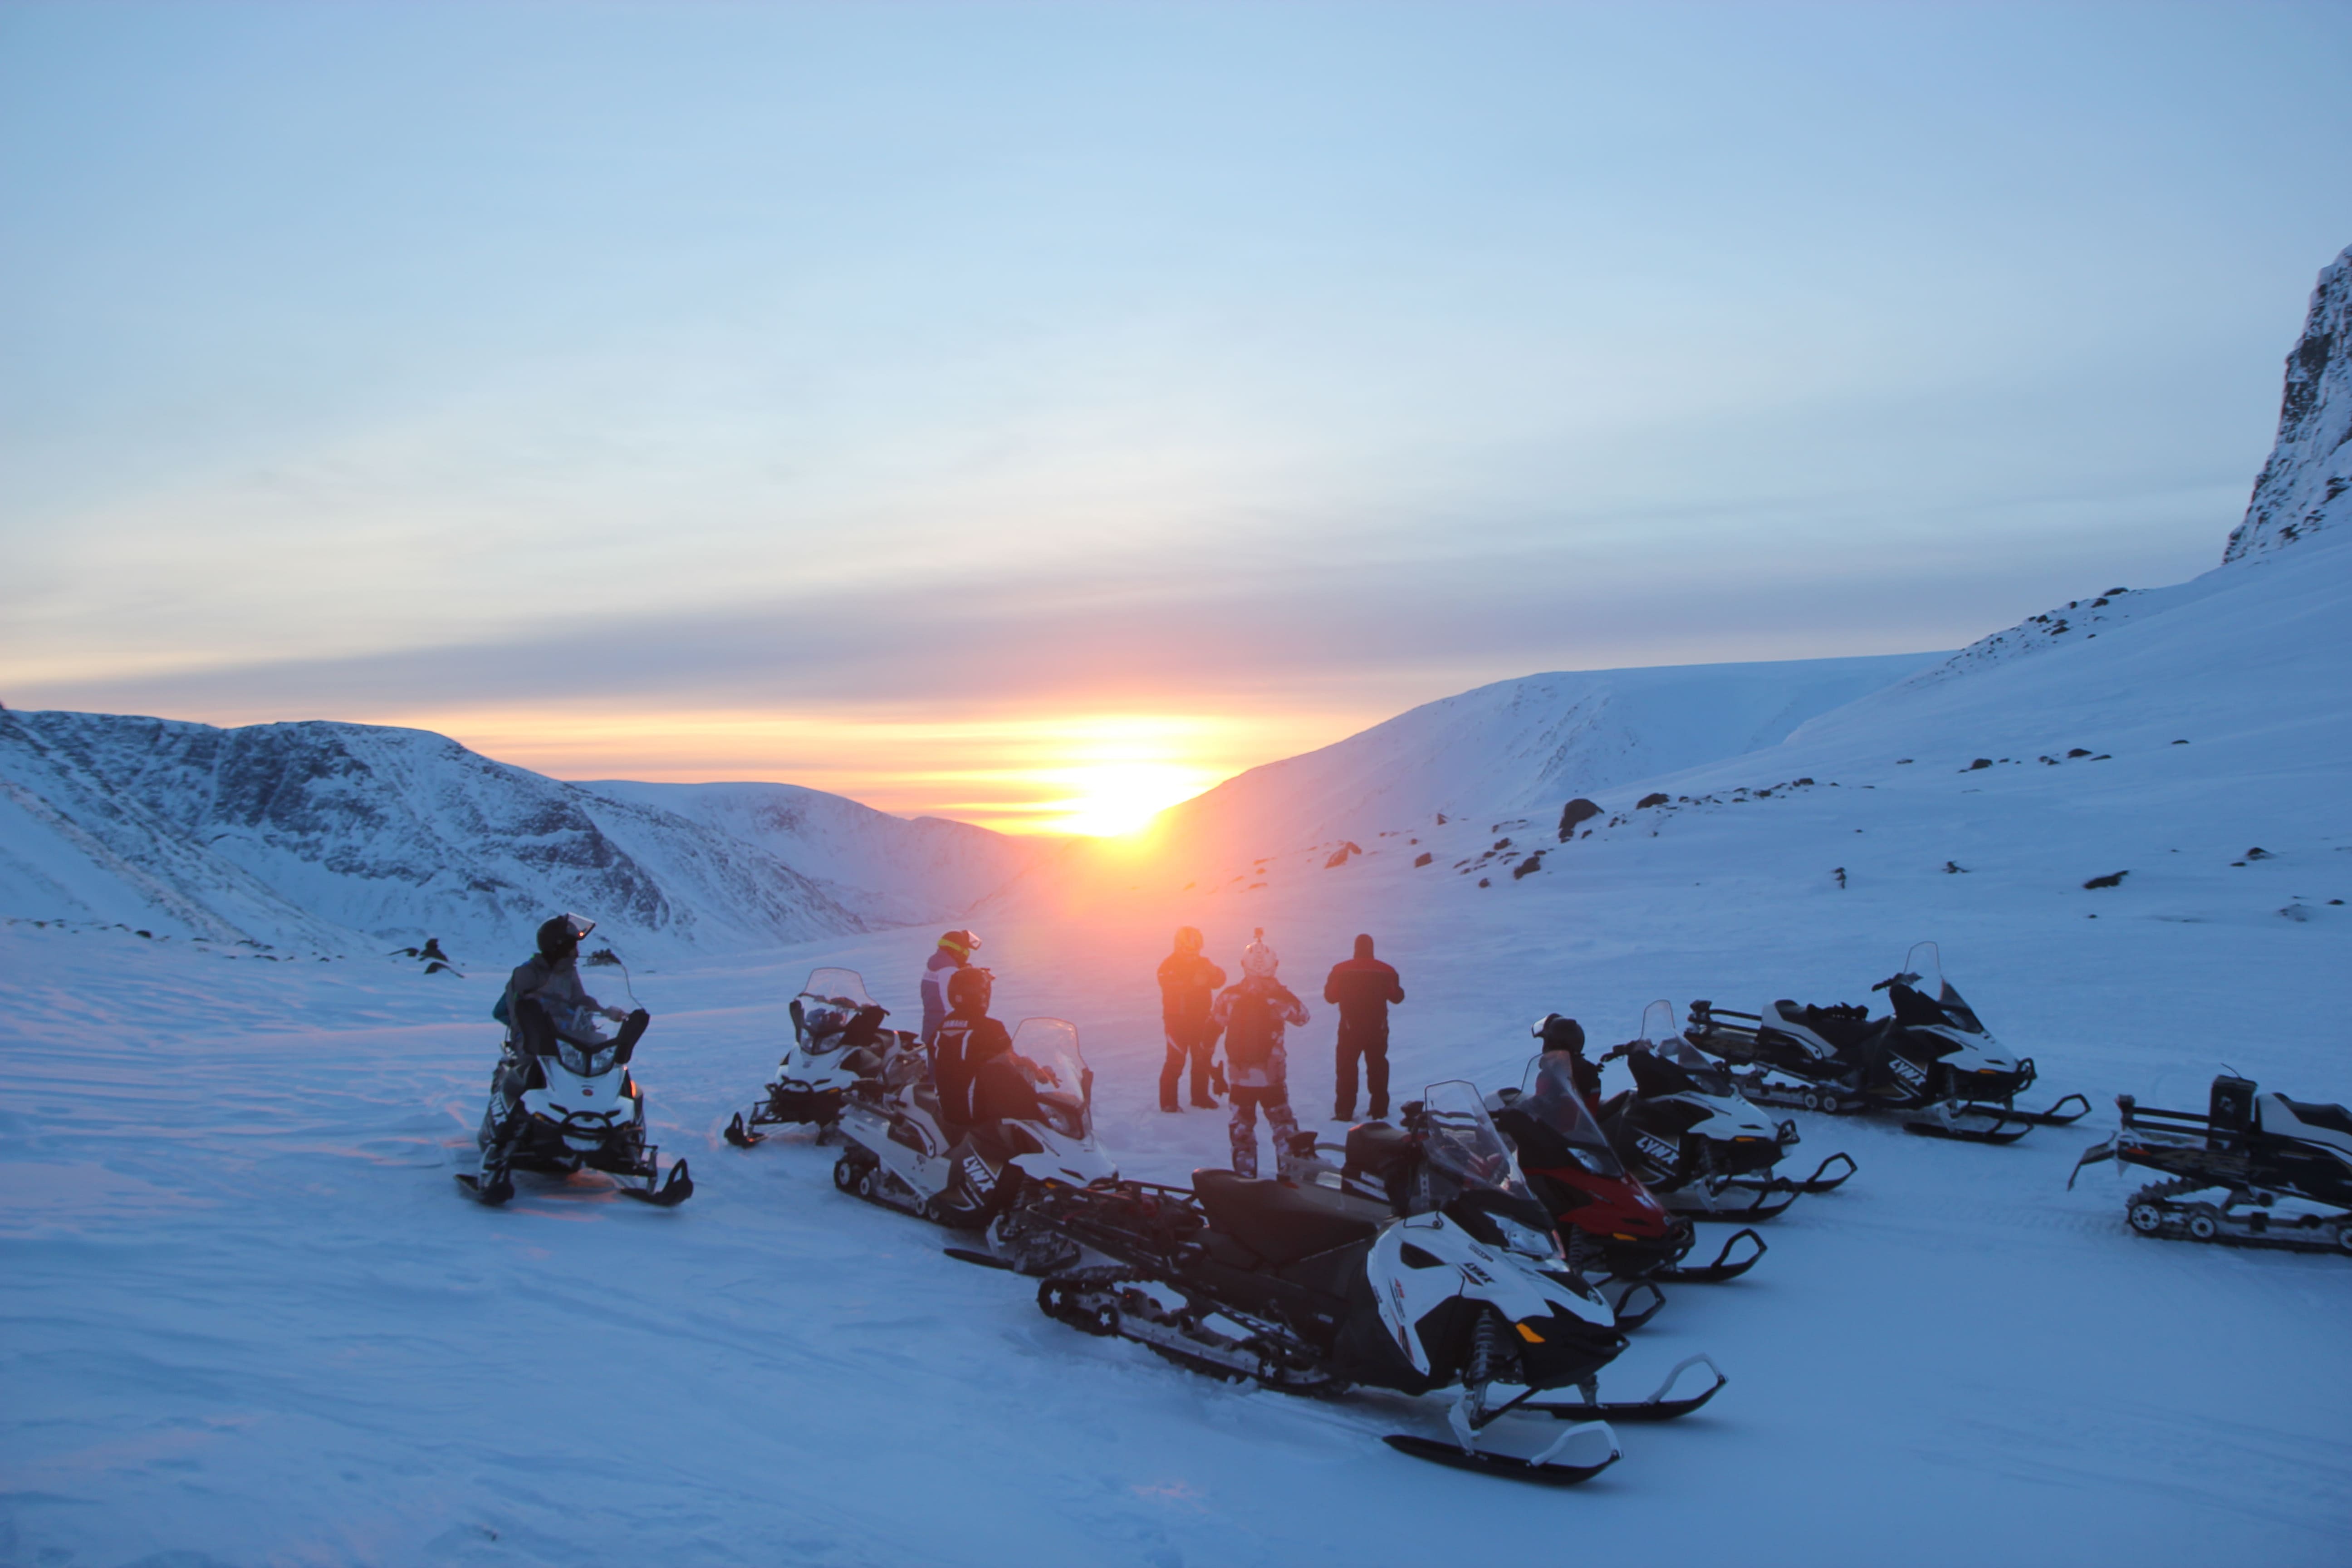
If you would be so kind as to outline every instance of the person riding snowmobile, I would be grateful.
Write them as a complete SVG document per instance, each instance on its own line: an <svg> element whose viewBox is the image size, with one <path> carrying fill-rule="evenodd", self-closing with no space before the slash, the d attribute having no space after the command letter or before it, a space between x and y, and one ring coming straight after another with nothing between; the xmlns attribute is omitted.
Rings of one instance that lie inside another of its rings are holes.
<svg viewBox="0 0 2352 1568"><path fill-rule="evenodd" d="M1598 1115L1601 1101L1601 1076L1599 1067L1587 1059L1583 1053L1586 1043L1586 1033L1577 1020L1549 1012L1529 1029L1531 1036L1540 1041L1543 1054L1563 1053L1570 1058L1576 1088Z"/></svg>
<svg viewBox="0 0 2352 1568"><path fill-rule="evenodd" d="M992 994L992 973L983 967L958 969L947 984L950 1011L940 1026L933 1049L934 1071L943 1117L951 1123L972 1127L1003 1120L1035 1120L1041 1113L1035 1090L1023 1068L1034 1075L1045 1070L1013 1053L1011 1037L1003 1023L986 1015Z"/></svg>
<svg viewBox="0 0 2352 1568"><path fill-rule="evenodd" d="M1287 1098L1285 1026L1304 1026L1310 1018L1303 1003L1277 981L1278 954L1264 942L1261 927L1241 957L1244 979L1219 994L1210 1015L1213 1025L1224 1035L1231 1110L1229 1126L1234 1172L1247 1178L1257 1175L1256 1110L1263 1106L1278 1156L1292 1146L1299 1129Z"/></svg>
<svg viewBox="0 0 2352 1568"><path fill-rule="evenodd" d="M1217 991L1225 982L1225 972L1203 955L1203 937L1200 930L1186 925L1175 931L1173 952L1160 963L1157 973L1161 993L1166 1053L1160 1082L1160 1109L1169 1112L1179 1111L1178 1083L1188 1058L1191 1065L1191 1103L1198 1109L1217 1109L1217 1101L1210 1095L1210 1068L1218 1033L1210 1017Z"/></svg>
<svg viewBox="0 0 2352 1568"><path fill-rule="evenodd" d="M919 1038L925 1047L932 1046L951 1007L946 990L950 977L970 966L971 955L982 946L981 939L971 931L957 929L943 933L927 963L919 985L922 1016Z"/></svg>
<svg viewBox="0 0 2352 1568"><path fill-rule="evenodd" d="M1370 1120L1384 1120L1388 1114L1388 1006L1403 1003L1405 996L1397 970L1374 957L1374 939L1367 933L1355 937L1353 957L1334 966L1327 978L1323 1000L1339 1007L1335 1073L1334 1121L1351 1121L1354 1116L1359 1058L1362 1063Z"/></svg>
<svg viewBox="0 0 2352 1568"><path fill-rule="evenodd" d="M526 1006L538 1008L559 1034L593 1034L595 1016L625 1025L631 1016L617 1007L605 1005L585 992L575 966L580 941L594 929L595 922L568 912L547 920L537 929L535 954L513 970L494 1015L509 1030L493 1081L491 1105L506 1109L483 1130L478 1189L499 1202L512 1192L509 1160L529 1120L522 1096L530 1086L530 1063L523 1047Z"/></svg>

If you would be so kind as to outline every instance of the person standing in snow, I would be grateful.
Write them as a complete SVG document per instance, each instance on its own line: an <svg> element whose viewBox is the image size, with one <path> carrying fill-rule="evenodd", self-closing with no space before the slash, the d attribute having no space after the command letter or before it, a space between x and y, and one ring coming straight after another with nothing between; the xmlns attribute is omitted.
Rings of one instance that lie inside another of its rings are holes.
<svg viewBox="0 0 2352 1568"><path fill-rule="evenodd" d="M1388 1115L1388 1007L1406 1000L1397 970L1374 957L1374 939L1367 933L1355 937L1353 957L1332 967L1327 979L1323 998L1339 1008L1336 1056L1334 1121L1352 1121L1357 1094L1359 1058L1362 1063L1371 1120L1382 1120Z"/></svg>
<svg viewBox="0 0 2352 1568"><path fill-rule="evenodd" d="M1287 1098L1285 1026L1303 1026L1309 1021L1307 1008L1276 977L1278 957L1259 929L1242 955L1243 980L1219 994L1211 1012L1212 1024L1224 1036L1231 1110L1229 1123L1233 1169L1245 1178L1257 1175L1256 1111L1263 1107L1279 1161L1299 1131Z"/></svg>
<svg viewBox="0 0 2352 1568"><path fill-rule="evenodd" d="M1211 1017L1217 990L1226 982L1224 971L1204 956L1202 932L1188 925L1175 931L1173 952L1158 966L1158 980L1162 994L1166 1052L1160 1085L1160 1109L1168 1113L1179 1111L1178 1083L1188 1058L1191 1066L1191 1102L1195 1108L1214 1110L1217 1103L1209 1092L1210 1064L1218 1034Z"/></svg>
<svg viewBox="0 0 2352 1568"><path fill-rule="evenodd" d="M922 1015L919 1039L926 1047L934 1045L941 1026L952 1009L946 990L951 975L968 967L971 956L982 945L981 939L971 931L959 929L944 932L926 964L919 988Z"/></svg>
<svg viewBox="0 0 2352 1568"><path fill-rule="evenodd" d="M1601 1069L1586 1058L1583 1053L1586 1043L1585 1032L1578 1021L1551 1012L1531 1027L1531 1035L1540 1041L1544 1055L1561 1054L1570 1059L1573 1080L1580 1092L1598 1115L1601 1086Z"/></svg>

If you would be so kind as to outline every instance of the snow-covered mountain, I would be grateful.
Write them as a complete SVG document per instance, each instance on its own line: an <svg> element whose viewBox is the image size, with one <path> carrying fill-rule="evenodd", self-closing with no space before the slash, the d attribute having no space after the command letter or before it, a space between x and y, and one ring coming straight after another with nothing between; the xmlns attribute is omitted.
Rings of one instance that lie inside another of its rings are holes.
<svg viewBox="0 0 2352 1568"><path fill-rule="evenodd" d="M577 786L498 763L430 732L320 721L226 729L152 719L65 712L0 712L0 910L21 916L109 921L203 938L346 952L361 940L440 938L454 952L511 949L551 910L572 908L600 920L610 936L722 948L799 941L957 911L1024 852L977 827L898 821L844 800L784 786ZM804 855L819 870L812 877L785 858Z"/></svg>
<svg viewBox="0 0 2352 1568"><path fill-rule="evenodd" d="M681 784L609 781L579 786L604 798L669 812L767 852L818 884L828 895L868 922L900 924L953 921L1036 862L1044 846L967 824L934 817L899 818L839 795L786 784L746 783Z"/></svg>
<svg viewBox="0 0 2352 1568"><path fill-rule="evenodd" d="M2105 589L2035 616L1955 653L1547 674L1498 682L1414 709L1327 748L1255 768L1162 814L1164 836L1188 868L1297 853L1395 833L1428 834L1443 813L1472 838L1509 816L1553 826L1569 799L1586 795L1620 813L1647 795L1774 784L1906 752L2023 754L2138 744L2158 730L2197 729L2215 739L2263 725L2305 736L2315 760L2337 744L2344 648L2328 618L2343 615L2343 552L2316 548L2325 531L2352 517L2352 247L2321 271L2300 340L2288 357L2277 441L2217 571L2161 590ZM2274 563L2292 579L2253 575Z"/></svg>
<svg viewBox="0 0 2352 1568"><path fill-rule="evenodd" d="M1192 858L1280 853L1341 838L1369 843L1382 831L1427 826L1439 815L1485 818L1559 811L1565 802L1623 784L1774 745L1805 721L1914 671L1938 656L1914 655L1550 673L1502 681L1423 705L1318 751L1255 768L1165 813L1160 822L1168 840Z"/></svg>

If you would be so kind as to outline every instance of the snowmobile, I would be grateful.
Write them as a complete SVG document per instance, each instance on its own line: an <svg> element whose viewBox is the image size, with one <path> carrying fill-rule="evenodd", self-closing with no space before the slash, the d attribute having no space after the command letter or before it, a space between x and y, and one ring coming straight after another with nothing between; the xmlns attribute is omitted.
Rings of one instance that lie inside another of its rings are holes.
<svg viewBox="0 0 2352 1568"><path fill-rule="evenodd" d="M2127 1200L2126 1219L2132 1229L2145 1236L2229 1244L2352 1253L2352 1114L2343 1106L2297 1101L2279 1093L2259 1093L2253 1081L2226 1074L2213 1079L2206 1114L2139 1106L2132 1096L2117 1097L2122 1126L2114 1137L2084 1152L2068 1185L2084 1166L2110 1160L2165 1173L2170 1179L2141 1188Z"/></svg>
<svg viewBox="0 0 2352 1568"><path fill-rule="evenodd" d="M766 1089L765 1099L733 1117L723 1134L730 1144L746 1149L764 1140L760 1127L808 1122L818 1127L818 1142L825 1142L838 1119L845 1096L858 1082L879 1079L890 1056L917 1047L914 1033L882 1028L887 1011L871 999L857 971L828 967L815 969L789 1008L794 1037Z"/></svg>
<svg viewBox="0 0 2352 1568"><path fill-rule="evenodd" d="M565 1177L584 1168L615 1176L622 1194L661 1206L675 1206L695 1191L686 1159L679 1158L662 1177L656 1146L646 1142L645 1098L628 1068L635 1048L651 1021L643 1007L630 1013L615 1037L604 1037L584 1010L558 1021L536 998L525 997L512 1018L478 1138L483 1159L479 1174L459 1173L456 1179L478 1201L495 1207L512 1196L514 1169Z"/></svg>
<svg viewBox="0 0 2352 1568"><path fill-rule="evenodd" d="M1047 1315L1087 1333L1131 1339L1174 1363L1221 1379L1253 1381L1282 1391L1334 1396L1360 1384L1415 1394L1458 1387L1447 1415L1452 1442L1398 1433L1384 1441L1416 1458L1560 1486L1588 1479L1619 1457L1611 1421L1667 1420L1702 1407L1727 1381L1708 1356L1686 1358L1647 1401L1601 1402L1596 1374L1626 1343L1605 1300L1569 1268L1555 1236L1471 1085L1434 1084L1414 1109L1423 1157L1416 1185L1429 1207L1401 1216L1386 1195L1369 1195L1311 1153L1311 1133L1286 1152L1286 1177L1262 1180L1212 1168L1195 1172L1191 1190L1130 1180L1095 1188L1053 1187L1026 1210L1030 1219L1108 1263L1053 1273L1040 1282L1037 1303ZM1515 1412L1580 1423L1524 1457L1499 1451L1496 1422ZM1399 1132L1385 1123L1366 1123L1349 1131L1358 1173L1388 1168ZM1697 1395L1669 1397L1684 1372L1703 1364L1716 1380Z"/></svg>
<svg viewBox="0 0 2352 1568"><path fill-rule="evenodd" d="M1601 1061L1624 1059L1635 1083L1601 1104L1597 1119L1612 1147L1632 1175L1671 1212L1695 1218L1763 1220L1783 1212L1800 1194L1826 1193L1843 1183L1857 1167L1845 1152L1829 1155L1803 1180L1773 1175L1773 1168L1801 1137L1791 1121L1773 1125L1740 1095L1725 1066L1701 1054L1677 1034L1672 1004L1659 1000L1645 1009L1640 1035L1603 1055Z"/></svg>
<svg viewBox="0 0 2352 1568"><path fill-rule="evenodd" d="M845 1193L958 1229L988 1231L992 1245L1012 1247L1023 1238L1005 1228L1031 1195L1040 1190L1117 1181L1116 1170L1096 1143L1091 1113L1091 1073L1085 1065L1076 1026L1060 1019L1033 1016L1018 1025L1011 1047L1037 1094L1042 1119L990 1121L965 1128L946 1120L923 1053L916 1049L894 1054L880 1079L860 1079L844 1100L837 1125L846 1144L834 1169L835 1184Z"/></svg>
<svg viewBox="0 0 2352 1568"><path fill-rule="evenodd" d="M1860 1005L1813 1006L1780 999L1765 1016L1741 1013L1695 1000L1684 1037L1699 1049L1745 1071L1734 1077L1739 1089L1757 1103L1826 1111L1882 1110L1917 1114L1904 1128L1916 1134L1999 1144L2013 1142L2036 1125L2069 1125L2091 1110L2085 1096L2070 1093L2042 1112L2018 1110L2013 1099L2036 1080L2033 1059L2009 1058L1942 973L1936 942L1923 942L1912 947L1902 970L1871 988L1889 992L1891 1016L1873 1021Z"/></svg>
<svg viewBox="0 0 2352 1568"><path fill-rule="evenodd" d="M1621 1321L1631 1329L1647 1321L1664 1301L1658 1283L1719 1283L1743 1275L1766 1252L1766 1245L1753 1229L1743 1227L1727 1238L1712 1264L1685 1267L1683 1262L1694 1245L1696 1231L1688 1218L1673 1215L1625 1168L1576 1084L1572 1058L1549 1051L1530 1060L1521 1088L1495 1092L1486 1102L1502 1133L1511 1140L1528 1184L1564 1239L1571 1268L1629 1284L1616 1302ZM1733 1254L1744 1240L1749 1250L1736 1259ZM1632 1304L1639 1297L1648 1303L1637 1314Z"/></svg>

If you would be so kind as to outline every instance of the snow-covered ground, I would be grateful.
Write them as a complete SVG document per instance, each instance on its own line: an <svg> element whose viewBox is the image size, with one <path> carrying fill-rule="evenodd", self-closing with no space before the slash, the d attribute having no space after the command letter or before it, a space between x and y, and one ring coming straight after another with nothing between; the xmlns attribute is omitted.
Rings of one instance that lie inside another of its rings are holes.
<svg viewBox="0 0 2352 1568"><path fill-rule="evenodd" d="M2352 1503L2351 1260L2150 1243L2122 1227L2123 1177L2063 1184L2119 1090L2193 1106L2221 1063L2303 1097L2352 1099L2343 1022L2352 1006L2352 857L2272 816L2284 792L2252 789L2234 823L2181 826L2184 868L2164 884L2085 893L2064 814L2011 809L2019 870L1915 870L1999 796L1942 761L1910 788L1816 787L1575 844L1573 873L1476 882L1395 855L1276 869L1254 894L1116 889L987 928L1003 1016L1052 1012L1077 1021L1097 1069L1102 1137L1129 1173L1169 1178L1223 1157L1222 1120L1156 1111L1153 963L1178 918L1202 922L1222 957L1263 923L1307 993L1360 927L1404 970L1398 1080L1516 1079L1530 1017L1561 1006L1614 1039L1653 998L1858 997L1925 935L2005 1043L2041 1059L2046 1093L2084 1089L2100 1113L2002 1150L1911 1140L1891 1127L1801 1116L1807 1158L1846 1148L1862 1173L1769 1226L1771 1254L1731 1286L1678 1289L1606 1380L1633 1395L1692 1350L1713 1352L1734 1380L1706 1412L1670 1427L1623 1429L1625 1461L1582 1489L1559 1493L1423 1467L1375 1441L1401 1423L1437 1431L1438 1403L1362 1396L1332 1405L1223 1386L1045 1321L1024 1281L943 1258L937 1232L836 1194L827 1152L792 1137L738 1152L717 1131L766 1076L805 969L844 962L908 1013L927 927L635 974L657 1023L638 1060L666 1152L692 1158L700 1190L673 1213L626 1205L588 1178L483 1212L457 1194L494 1048L494 972L457 979L373 961L276 963L102 929L5 928L0 1203L0 1563L1401 1563L1531 1552L1773 1563L2340 1561ZM2189 746L1995 779L2079 783L2158 837ZM1328 1111L1328 1008L1294 1054L1296 1099ZM2232 868L2215 846L2243 837L2278 857ZM1846 842L1855 873L1840 891L1821 874Z"/></svg>
<svg viewBox="0 0 2352 1568"><path fill-rule="evenodd" d="M2005 1150L1910 1139L1891 1125L1800 1115L1806 1161L1844 1148L1860 1173L1770 1224L1769 1257L1729 1286L1679 1288L1603 1382L1625 1397L1703 1348L1733 1382L1693 1419L1622 1432L1625 1460L1581 1489L1546 1490L1421 1465L1375 1440L1400 1425L1441 1430L1435 1400L1306 1401L1219 1384L1045 1320L1026 1281L943 1258L939 1232L837 1194L827 1152L793 1136L734 1152L718 1131L768 1075L806 970L847 963L906 1018L932 927L834 935L740 957L646 939L591 984L656 1016L635 1063L665 1152L691 1158L700 1190L675 1212L628 1205L594 1179L526 1186L495 1213L458 1195L496 1042L497 965L429 975L411 961L301 958L93 917L0 929L0 1564L438 1563L1402 1564L1496 1559L1779 1564L2342 1563L2352 1520L2352 1259L2146 1241L2120 1221L2135 1175L2103 1166L2070 1193L2067 1171L2113 1124L2115 1093L2194 1109L2224 1067L2304 1099L2352 1101L2352 542L2339 529L2340 337L2300 363L2266 490L2294 506L2252 520L2230 566L2174 590L2086 598L1742 753L1612 786L1573 842L1484 764L1528 755L1466 749L1444 788L1531 814L1371 821L1354 857L1293 838L1173 859L1062 856L983 906L1000 1016L1071 1018L1096 1068L1100 1136L1129 1173L1171 1180L1226 1156L1221 1117L1158 1112L1155 964L1177 922L1200 924L1223 961L1263 926L1318 1016L1293 1045L1293 1098L1318 1116L1331 1080L1319 973L1367 930L1404 973L1393 1053L1400 1091L1436 1079L1517 1080L1531 1018L1556 1007L1619 1039L1652 1001L1860 1000L1923 937L2004 1045L2040 1062L2039 1097L2082 1090L2097 1111ZM1333 798L1391 811L1375 781L1339 779Z"/></svg>

